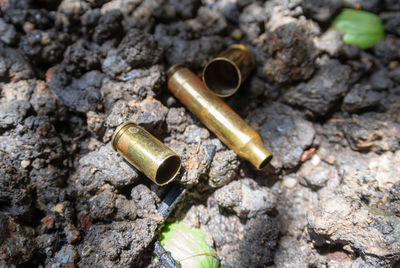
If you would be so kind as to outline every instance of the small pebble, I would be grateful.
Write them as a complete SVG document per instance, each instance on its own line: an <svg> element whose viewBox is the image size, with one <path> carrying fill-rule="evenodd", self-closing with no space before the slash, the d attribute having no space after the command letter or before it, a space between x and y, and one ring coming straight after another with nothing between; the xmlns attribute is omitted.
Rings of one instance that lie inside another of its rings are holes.
<svg viewBox="0 0 400 268"><path fill-rule="evenodd" d="M285 177L283 180L283 184L286 188L290 189L294 188L297 184L297 180L295 178L291 177Z"/></svg>
<svg viewBox="0 0 400 268"><path fill-rule="evenodd" d="M25 22L23 25L23 29L25 33L28 33L35 29L35 26L30 22Z"/></svg>
<svg viewBox="0 0 400 268"><path fill-rule="evenodd" d="M346 252L354 253L354 251L350 245L345 245L344 247L343 245L343 250L348 251Z"/></svg>
<svg viewBox="0 0 400 268"><path fill-rule="evenodd" d="M176 102L175 98L171 97L168 97L167 101L166 102L166 103L168 107L172 107Z"/></svg>
<svg viewBox="0 0 400 268"><path fill-rule="evenodd" d="M242 31L239 29L234 29L231 33L231 37L236 40L238 40L242 39L243 35Z"/></svg>
<svg viewBox="0 0 400 268"><path fill-rule="evenodd" d="M57 212L62 216L64 216L64 205L62 204L58 204L56 205L51 209L56 212Z"/></svg>
<svg viewBox="0 0 400 268"><path fill-rule="evenodd" d="M24 170L25 169L30 166L31 162L28 160L22 160L21 162L21 166Z"/></svg>
<svg viewBox="0 0 400 268"><path fill-rule="evenodd" d="M397 61L391 61L388 65L388 69L391 70L393 70L399 66L399 62Z"/></svg>
<svg viewBox="0 0 400 268"><path fill-rule="evenodd" d="M311 163L315 166L319 165L321 161L320 157L318 156L320 155L315 154L317 155L314 155L311 159Z"/></svg>
<svg viewBox="0 0 400 268"><path fill-rule="evenodd" d="M335 156L333 155L328 155L325 160L328 164L334 164L335 160Z"/></svg>

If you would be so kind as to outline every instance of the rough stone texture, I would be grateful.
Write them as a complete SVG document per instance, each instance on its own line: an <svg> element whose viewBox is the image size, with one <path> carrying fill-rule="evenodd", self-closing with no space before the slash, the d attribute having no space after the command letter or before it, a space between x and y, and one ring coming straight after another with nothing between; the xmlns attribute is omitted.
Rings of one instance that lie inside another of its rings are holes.
<svg viewBox="0 0 400 268"><path fill-rule="evenodd" d="M301 183L310 188L315 190L319 189L323 187L330 181L339 181L339 176L338 172L336 168L324 162L320 161L318 155L316 155L309 161L308 161L302 165L297 175L301 178L300 184Z"/></svg>
<svg viewBox="0 0 400 268"><path fill-rule="evenodd" d="M226 184L232 180L236 175L237 170L239 163L237 156L232 150L226 150L228 151L217 152L214 157L210 170L209 177L209 184L213 187L218 187Z"/></svg>
<svg viewBox="0 0 400 268"><path fill-rule="evenodd" d="M380 60L384 62L385 63L389 63L390 61L397 60L400 58L400 52L398 48L400 44L400 39L394 37L389 35L384 39L378 42L374 47L374 52L376 56L380 58Z"/></svg>
<svg viewBox="0 0 400 268"><path fill-rule="evenodd" d="M317 209L308 216L308 226L311 238L315 244L330 243L339 243L343 245L350 245L351 248L361 254L366 254L381 257L386 257L388 263L399 258L400 250L399 240L400 232L399 227L400 220L395 216L377 208L371 208L359 201L339 196L327 196L321 200L320 204Z"/></svg>
<svg viewBox="0 0 400 268"><path fill-rule="evenodd" d="M103 101L107 114L113 107L115 102L119 100L125 100L129 102L133 99L138 99L140 100L144 98L148 95L155 95L154 91L158 89L165 80L162 74L162 69L160 65L154 65L147 69L134 69L125 75L122 76L119 81L112 80L108 78L104 78L101 89L101 93L103 97Z"/></svg>
<svg viewBox="0 0 400 268"><path fill-rule="evenodd" d="M400 16L398 13L396 14L386 22L385 27L385 31L389 32L398 36L400 36Z"/></svg>
<svg viewBox="0 0 400 268"><path fill-rule="evenodd" d="M311 80L306 83L302 83L295 88L289 91L285 94L284 99L288 104L305 108L309 110L315 116L324 116L333 108L336 102L346 94L349 86L349 80L351 71L350 67L343 65L338 60L332 60L321 66L319 71L315 74Z"/></svg>
<svg viewBox="0 0 400 268"><path fill-rule="evenodd" d="M116 35L120 34L121 22L123 18L121 11L117 10L113 10L106 13L102 16L100 17L98 21L98 25L94 28L93 37L92 37L94 41L98 43L102 43Z"/></svg>
<svg viewBox="0 0 400 268"><path fill-rule="evenodd" d="M316 48L322 51L328 53L332 57L337 58L341 56L350 59L357 59L361 54L361 49L356 46L344 43L342 40L344 34L335 30L328 30L320 36L314 38L314 44ZM351 60L349 63L352 64Z"/></svg>
<svg viewBox="0 0 400 268"><path fill-rule="evenodd" d="M358 7L362 10L364 10L376 13L379 12L382 6L382 1L378 0L343 0L343 3L345 7L351 8Z"/></svg>
<svg viewBox="0 0 400 268"><path fill-rule="evenodd" d="M26 101L21 100L17 101L8 102L1 104L0 105L0 129L6 129L12 126L16 127L15 126L21 123L30 108L30 103Z"/></svg>
<svg viewBox="0 0 400 268"><path fill-rule="evenodd" d="M288 106L278 103L273 103L263 107L259 108L252 112L249 118L250 123L260 134L266 145L272 152L274 157L271 162L272 166L277 169L284 168L293 168L297 165L304 150L311 145L315 134L312 124L303 119L299 114Z"/></svg>
<svg viewBox="0 0 400 268"><path fill-rule="evenodd" d="M221 51L226 43L221 37L228 26L225 19L215 12L206 8L199 8L196 18L187 20L183 22L179 22L166 25L158 25L155 30L155 36L158 41L160 46L164 48L167 62L170 65L177 63L185 62L191 66L198 68L202 65L209 59Z"/></svg>
<svg viewBox="0 0 400 268"><path fill-rule="evenodd" d="M14 26L6 23L3 19L0 18L0 41L1 41L7 45L13 45L17 42L18 38L18 36Z"/></svg>
<svg viewBox="0 0 400 268"><path fill-rule="evenodd" d="M104 128L105 120L104 115L96 113L92 111L90 111L86 114L87 118L87 123L88 129L92 134L94 136L98 139L101 140L105 132L105 126Z"/></svg>
<svg viewBox="0 0 400 268"><path fill-rule="evenodd" d="M4 48L0 46L0 81L12 81L16 82L23 79L28 79L32 77L33 71L30 64L25 60L20 52L16 50L9 48Z"/></svg>
<svg viewBox="0 0 400 268"><path fill-rule="evenodd" d="M347 119L345 123L341 126L347 140L352 148L352 149L360 151L367 151L371 150L376 152L391 151L399 150L399 137L400 125L397 121L392 121L391 117L388 114L371 112L360 115L355 115L351 118Z"/></svg>
<svg viewBox="0 0 400 268"><path fill-rule="evenodd" d="M33 249L35 249L35 244L33 243L34 229L28 226L24 226L17 223L11 218L4 217L4 215L0 214L0 219L2 232L1 240L0 240L2 244L0 248L3 253L2 257L0 261L0 265L6 267L10 264L18 265L26 262L32 257L33 253Z"/></svg>
<svg viewBox="0 0 400 268"><path fill-rule="evenodd" d="M69 36L63 33L56 32L52 31L47 31L33 30L26 35L22 38L20 44L20 48L24 53L28 57L35 63L40 64L51 65L56 63L60 61L67 44L69 43Z"/></svg>
<svg viewBox="0 0 400 268"><path fill-rule="evenodd" d="M228 149L217 139L209 139L209 132L203 128L194 127L193 125L188 125L182 135L177 135L177 140L166 139L166 144L174 150L182 159L182 165L185 171L179 179L180 181L188 186L196 185L201 179L205 178L206 187L220 187L230 182L236 175L239 165L238 157L235 153ZM204 133L201 136L197 136L196 132ZM196 140L192 138L196 136Z"/></svg>
<svg viewBox="0 0 400 268"><path fill-rule="evenodd" d="M321 1L309 0L305 0L302 5L305 13L312 18L318 21L323 22L327 22L332 19L333 15L336 14L341 7L343 1L341 0L333 0L335 1L327 0Z"/></svg>
<svg viewBox="0 0 400 268"><path fill-rule="evenodd" d="M135 29L129 31L116 49L112 49L108 52L107 56L102 65L102 71L109 73L113 77L120 74L127 73L134 68L148 67L158 62L160 59L162 51L158 47L153 37Z"/></svg>
<svg viewBox="0 0 400 268"><path fill-rule="evenodd" d="M130 164L124 161L121 161L121 157L112 149L110 144L109 144L102 147L97 151L90 152L79 160L80 166L76 175L77 177L77 183L87 192L95 191L106 183L109 183L116 187L122 187L134 183L138 176L138 172L132 168Z"/></svg>
<svg viewBox="0 0 400 268"><path fill-rule="evenodd" d="M395 68L389 72L389 77L394 81L398 83L400 82L400 77L399 79L400 71L400 67L396 67L398 68Z"/></svg>
<svg viewBox="0 0 400 268"><path fill-rule="evenodd" d="M367 82L362 82L364 83L354 85L349 92L345 97L343 101L342 108L345 111L353 113L358 112L369 109L372 109L380 106L381 101L385 98L387 94L385 92L381 92L372 90L372 86Z"/></svg>
<svg viewBox="0 0 400 268"><path fill-rule="evenodd" d="M169 0L164 2L166 3L160 7L160 8L156 10L156 16L161 19L164 20L171 20L179 18L185 19L194 18L198 9L201 5L201 1L197 0L193 0L173 1Z"/></svg>
<svg viewBox="0 0 400 268"><path fill-rule="evenodd" d="M73 246L69 245L66 245L68 246L64 246L60 251L58 251L54 258L56 263L63 264L72 264L76 263L77 259L78 259L78 255L76 251Z"/></svg>
<svg viewBox="0 0 400 268"><path fill-rule="evenodd" d="M344 44L342 40L342 35L339 31L331 30L322 34L321 36L314 39L314 43L316 47L317 48L328 53L331 56L338 56L341 51L342 47Z"/></svg>
<svg viewBox="0 0 400 268"><path fill-rule="evenodd" d="M103 78L103 74L97 71L91 71L86 73L77 79L68 77L65 73L62 72L61 67L59 67L54 70L54 73L49 84L49 86L53 93L60 99L62 103L70 108L70 109L81 112L87 112L95 109L101 97L100 90Z"/></svg>
<svg viewBox="0 0 400 268"><path fill-rule="evenodd" d="M176 63L186 62L190 65L198 68L203 64L210 58L223 50L223 44L224 42L222 38L218 36L203 36L196 40L183 40L173 36L167 36L162 33L156 32L156 36L160 44L164 48L167 61L168 65L172 65Z"/></svg>
<svg viewBox="0 0 400 268"><path fill-rule="evenodd" d="M78 40L78 41L69 46L64 53L64 57L63 62L64 64L63 69L68 73L76 77L78 77L89 71L94 70L99 70L101 67L101 51L99 51L99 48L88 42L82 40Z"/></svg>
<svg viewBox="0 0 400 268"><path fill-rule="evenodd" d="M370 83L373 89L379 91L388 90L393 87L393 83L389 77L387 70L383 69L379 70L378 70L371 75L370 79Z"/></svg>
<svg viewBox="0 0 400 268"><path fill-rule="evenodd" d="M400 122L399 11L397 0L347 0L343 1L273 0L261 2L245 0L100 0L0 0L0 169L0 267L157 267L152 260L153 242L158 239L163 220L156 208L171 187L158 187L111 149L110 138L116 127L127 120L134 120L178 153L182 159L182 169L175 182L188 191L166 221L183 220L206 231L208 243L216 248L222 267L395 267L400 264L398 218L400 214L399 126ZM195 73L200 74L202 65L232 43L245 43L256 56L256 68L237 93L225 101L257 131L274 154L272 164L259 172L231 151L168 92L165 71L172 63L186 62ZM341 33L327 30L334 15L344 6L371 11L383 18L386 37L372 48L364 50L343 43Z"/></svg>
<svg viewBox="0 0 400 268"><path fill-rule="evenodd" d="M290 17L286 18L282 13L275 9L271 19L265 26L269 31L265 36L265 45L271 57L264 65L263 70L269 80L279 83L288 83L296 81L308 79L314 71L314 60L316 56L316 50L312 41L312 37L316 34L313 24L304 20L296 20Z"/></svg>
<svg viewBox="0 0 400 268"><path fill-rule="evenodd" d="M276 196L266 187L260 187L253 179L242 179L238 181L234 181L223 187L215 192L215 200L219 206L235 212L238 217L245 218L251 218L257 215L265 213L272 210L276 204Z"/></svg>
<svg viewBox="0 0 400 268"><path fill-rule="evenodd" d="M13 204L13 206L5 210L7 214L17 217L25 218L29 219L32 215L31 207L33 190L37 193L37 200L38 206L42 209L47 209L66 197L61 194L64 184L59 182L64 178L66 173L64 170L68 164L68 158L65 158L65 151L61 140L55 132L54 126L50 123L46 117L36 117L30 116L25 119L23 124L19 125L16 130L9 131L9 132L0 136L2 156L3 162L1 191L2 199L6 204ZM11 178L16 175L16 179ZM32 186L28 185L32 182Z"/></svg>
<svg viewBox="0 0 400 268"><path fill-rule="evenodd" d="M219 213L213 197L210 197L207 202L207 208L203 205L193 206L187 214L184 220L193 226L199 227L209 234L214 242L217 252L230 257L228 258L220 258L222 267L241 267L244 262L253 267L272 263L273 254L271 250L276 246L276 240L277 236L276 227L276 221L272 218L266 215L261 215L249 220L244 225L237 216L225 216Z"/></svg>
<svg viewBox="0 0 400 268"><path fill-rule="evenodd" d="M384 0L384 3L387 10L389 10L400 11L400 3L397 2L393 0Z"/></svg>
<svg viewBox="0 0 400 268"><path fill-rule="evenodd" d="M125 267L133 265L140 255L143 250L149 245L152 240L160 218L154 217L155 218L140 219L133 222L125 221L115 222L105 226L103 225L93 225L90 229L85 238L85 242L78 247L78 251L82 259L78 263L79 266L105 266ZM100 258L96 257L98 256L103 256Z"/></svg>
<svg viewBox="0 0 400 268"><path fill-rule="evenodd" d="M255 2L245 7L245 8L240 15L239 20L239 25L245 36L250 42L254 42L263 31L262 29L262 25L267 16L266 15L261 4L257 2Z"/></svg>
<svg viewBox="0 0 400 268"><path fill-rule="evenodd" d="M114 129L126 121L131 120L135 122L139 125L143 127L155 135L163 133L164 121L167 114L167 108L158 101L153 98L154 97L149 96L141 102L132 101L128 103L129 102L123 101L118 101L109 114L105 121L105 125L107 126L106 134L103 140L107 141L110 139Z"/></svg>

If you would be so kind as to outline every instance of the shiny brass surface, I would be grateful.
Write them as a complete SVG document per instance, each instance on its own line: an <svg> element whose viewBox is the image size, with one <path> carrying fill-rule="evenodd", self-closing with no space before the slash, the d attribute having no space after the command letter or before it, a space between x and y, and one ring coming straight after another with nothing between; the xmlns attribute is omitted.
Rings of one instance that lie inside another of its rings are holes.
<svg viewBox="0 0 400 268"><path fill-rule="evenodd" d="M120 125L115 131L112 137L111 143L113 148L130 163L152 180L158 185L162 186L172 181L179 172L181 165L181 159L177 154L145 130L133 122L127 122Z"/></svg>
<svg viewBox="0 0 400 268"><path fill-rule="evenodd" d="M265 147L259 135L237 114L225 103L208 89L196 75L183 65L179 64L173 66L167 71L168 79L168 87L171 92L218 137L230 148L236 152L241 157L251 162L256 168L261 169L272 159L272 155L269 150Z"/></svg>
<svg viewBox="0 0 400 268"><path fill-rule="evenodd" d="M235 93L250 74L255 67L255 60L252 52L243 45L239 44L235 44L230 46L216 57L207 63L203 70L202 78L205 85L219 97L228 97Z"/></svg>

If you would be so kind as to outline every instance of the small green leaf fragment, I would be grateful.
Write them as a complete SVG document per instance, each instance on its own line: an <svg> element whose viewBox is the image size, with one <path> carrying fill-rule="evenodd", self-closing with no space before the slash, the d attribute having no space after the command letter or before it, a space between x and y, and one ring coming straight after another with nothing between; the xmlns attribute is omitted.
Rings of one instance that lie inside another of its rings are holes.
<svg viewBox="0 0 400 268"><path fill-rule="evenodd" d="M373 46L380 40L384 39L384 28L381 19L376 15L372 13L364 11L352 9L344 9L334 20L331 28L340 31L344 33L343 37L343 41L346 43L355 45L363 49L367 49Z"/></svg>
<svg viewBox="0 0 400 268"><path fill-rule="evenodd" d="M160 243L171 255L176 261L181 261L181 265L183 268L187 267L202 268L218 268L219 264L218 258L216 254L201 254L204 253L215 253L215 249L209 246L206 241L206 235L202 230L190 227L182 222L178 222L172 223L166 225L161 233Z"/></svg>

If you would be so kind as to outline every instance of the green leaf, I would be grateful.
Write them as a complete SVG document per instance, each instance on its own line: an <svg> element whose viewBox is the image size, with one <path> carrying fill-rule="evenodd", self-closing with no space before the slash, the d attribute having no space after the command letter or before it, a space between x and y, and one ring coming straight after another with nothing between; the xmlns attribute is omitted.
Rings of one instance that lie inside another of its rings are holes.
<svg viewBox="0 0 400 268"><path fill-rule="evenodd" d="M219 265L219 261L214 249L207 244L205 233L199 229L190 227L182 222L177 222L168 224L165 226L161 234L160 243L171 255L176 261L179 261L182 267L206 268L217 268Z"/></svg>
<svg viewBox="0 0 400 268"><path fill-rule="evenodd" d="M371 47L375 45L378 41L384 39L384 30L382 22L380 18L376 15L372 13L364 11L351 9L344 9L334 20L331 28L340 31L344 33L343 37L343 41L346 43L356 45L362 49L366 49Z"/></svg>

